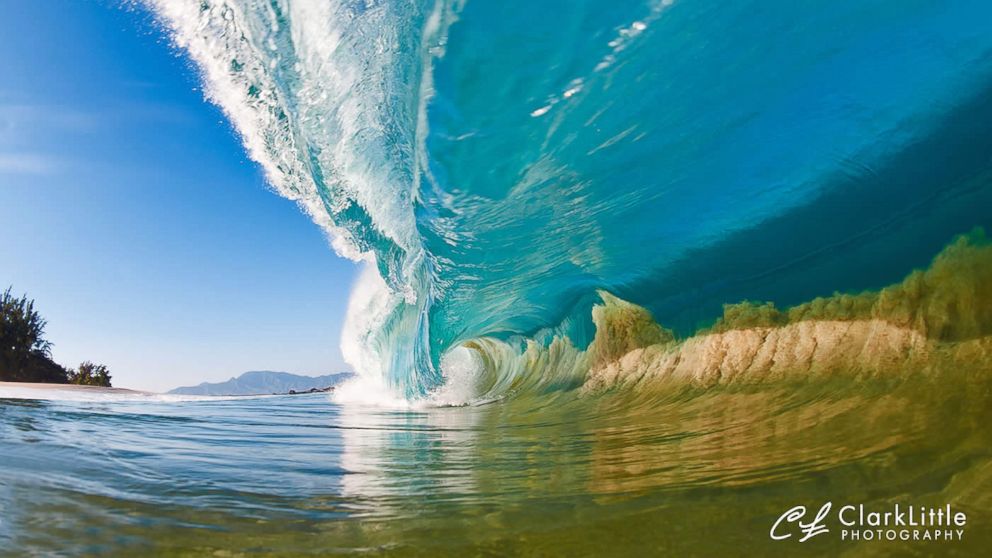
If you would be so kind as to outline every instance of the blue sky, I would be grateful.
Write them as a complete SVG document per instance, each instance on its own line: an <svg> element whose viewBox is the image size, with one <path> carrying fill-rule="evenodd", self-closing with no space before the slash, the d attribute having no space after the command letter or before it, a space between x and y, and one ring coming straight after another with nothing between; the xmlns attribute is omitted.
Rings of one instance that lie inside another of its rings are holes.
<svg viewBox="0 0 992 558"><path fill-rule="evenodd" d="M293 204L268 190L259 168L250 161L220 110L204 101L195 71L172 47L147 13L111 0L48 3L0 0L0 143L0 285L31 296L49 323L47 331L56 361L73 367L85 359L109 365L116 386L158 390L204 381L223 380L247 370L268 369L317 374L344 370L338 344L340 328L356 266L334 254L322 232Z"/></svg>

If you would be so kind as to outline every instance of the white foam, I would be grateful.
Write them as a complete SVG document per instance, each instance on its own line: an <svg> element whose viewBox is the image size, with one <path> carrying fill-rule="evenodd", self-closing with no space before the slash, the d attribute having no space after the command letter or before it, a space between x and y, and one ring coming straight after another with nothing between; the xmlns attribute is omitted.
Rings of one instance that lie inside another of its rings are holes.
<svg viewBox="0 0 992 558"><path fill-rule="evenodd" d="M372 407L386 409L404 410L414 408L415 404L396 393L386 384L381 377L373 376L355 376L336 387L329 397L335 403L351 407Z"/></svg>
<svg viewBox="0 0 992 558"><path fill-rule="evenodd" d="M414 257L420 248L411 200L413 163L396 156L396 129L416 122L398 122L390 109L403 85L393 75L402 64L419 62L395 60L403 13L387 6L374 10L355 10L350 3L329 0L325 2L286 1L280 14L237 0L145 0L169 29L176 45L188 54L200 71L206 98L222 109L242 139L250 157L261 165L271 185L280 195L296 201L313 220L326 230L337 253L354 260L365 259L350 231L333 222L333 214L357 203L371 218L376 229ZM376 42L354 38L377 35Z"/></svg>
<svg viewBox="0 0 992 558"><path fill-rule="evenodd" d="M468 405L474 402L481 396L480 381L484 371L481 359L477 352L463 347L457 347L443 357L441 367L444 383L425 397L409 400L386 383L381 372L374 369L363 374L358 375L339 385L329 397L335 403L350 406L363 406L401 410ZM378 366L379 360L374 356L367 356L364 351L359 351L361 362L371 362L373 366Z"/></svg>
<svg viewBox="0 0 992 558"><path fill-rule="evenodd" d="M341 336L340 347L344 359L360 377L382 379L385 372L383 368L383 359L376 349L373 336L383 328L390 315L402 301L402 297L391 290L379 274L374 264L365 264L352 287Z"/></svg>
<svg viewBox="0 0 992 558"><path fill-rule="evenodd" d="M458 406L470 404L480 396L480 386L482 375L484 371L481 359L477 352L464 347L456 347L447 353L442 360L441 367L444 383L425 400L428 404L436 406Z"/></svg>

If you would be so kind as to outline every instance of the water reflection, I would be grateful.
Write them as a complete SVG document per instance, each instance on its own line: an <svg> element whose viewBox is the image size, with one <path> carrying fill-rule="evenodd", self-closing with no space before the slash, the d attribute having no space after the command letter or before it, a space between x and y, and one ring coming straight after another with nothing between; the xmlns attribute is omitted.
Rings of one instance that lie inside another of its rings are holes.
<svg viewBox="0 0 992 558"><path fill-rule="evenodd" d="M390 503L421 493L430 493L434 498L471 493L474 487L471 466L478 419L482 414L479 408L430 408L414 411L397 411L368 406L342 406L337 417L343 443L340 464L347 473L342 481L342 496L369 503L367 512L377 514L395 513ZM422 474L436 471L442 474Z"/></svg>
<svg viewBox="0 0 992 558"><path fill-rule="evenodd" d="M485 406L404 410L335 405L320 395L187 403L0 402L0 429L5 448L0 458L0 505L4 511L3 548L75 554L100 553L204 554L219 550L260 548L275 554L365 550L403 555L478 553L610 555L661 551L691 555L775 551L766 535L769 523L791 505L828 501L953 503L969 513L969 533L961 548L992 543L992 459L989 454L992 401L981 372L947 381L931 377L863 382L817 381L699 390L679 387L582 397L575 392L519 398ZM826 540L817 547L824 552L852 550ZM904 550L897 542L872 549Z"/></svg>

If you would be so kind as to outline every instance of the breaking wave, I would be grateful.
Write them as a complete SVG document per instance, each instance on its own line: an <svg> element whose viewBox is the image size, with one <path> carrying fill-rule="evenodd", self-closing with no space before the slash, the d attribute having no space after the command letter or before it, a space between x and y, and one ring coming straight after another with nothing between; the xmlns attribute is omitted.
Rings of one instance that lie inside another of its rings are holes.
<svg viewBox="0 0 992 558"><path fill-rule="evenodd" d="M949 247L927 272L920 271L952 237L992 221L992 36L987 31L988 6L980 2L912 4L843 1L814 6L791 2L624 2L542 3L455 1L146 0L201 73L208 98L222 108L279 195L294 199L329 235L335 250L368 266L354 287L342 344L345 357L363 377L336 396L394 401L418 399L444 405L489 401L513 394L547 394L669 379L705 384L831 370L870 375L901 366L941 367L965 354L987 355L991 299L985 286L961 291L958 277L988 277L987 243L975 232ZM958 266L941 276L947 259Z"/></svg>

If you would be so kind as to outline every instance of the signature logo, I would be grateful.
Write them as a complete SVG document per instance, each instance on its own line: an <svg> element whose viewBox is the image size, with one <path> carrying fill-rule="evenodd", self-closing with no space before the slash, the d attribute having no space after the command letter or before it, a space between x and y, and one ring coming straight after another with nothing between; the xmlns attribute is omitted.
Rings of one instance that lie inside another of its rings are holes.
<svg viewBox="0 0 992 558"><path fill-rule="evenodd" d="M792 524L797 524L802 536L799 540L800 544L815 536L829 532L823 523L832 506L832 502L826 502L819 510L811 521L805 522L801 521L808 515L806 506L799 505L790 509L780 516L768 533L773 540L783 540L792 537L795 532L788 532L787 527Z"/></svg>
<svg viewBox="0 0 992 558"><path fill-rule="evenodd" d="M834 517L828 520L832 510L832 502L827 502L818 508L796 505L778 517L768 533L772 540L779 541L789 539L803 543L814 537L830 532L826 524L836 525L839 540L855 542L893 540L908 541L959 541L963 539L968 518L964 511L956 510L950 504L938 505L928 504L924 505L893 503L880 509L864 504L839 504Z"/></svg>

